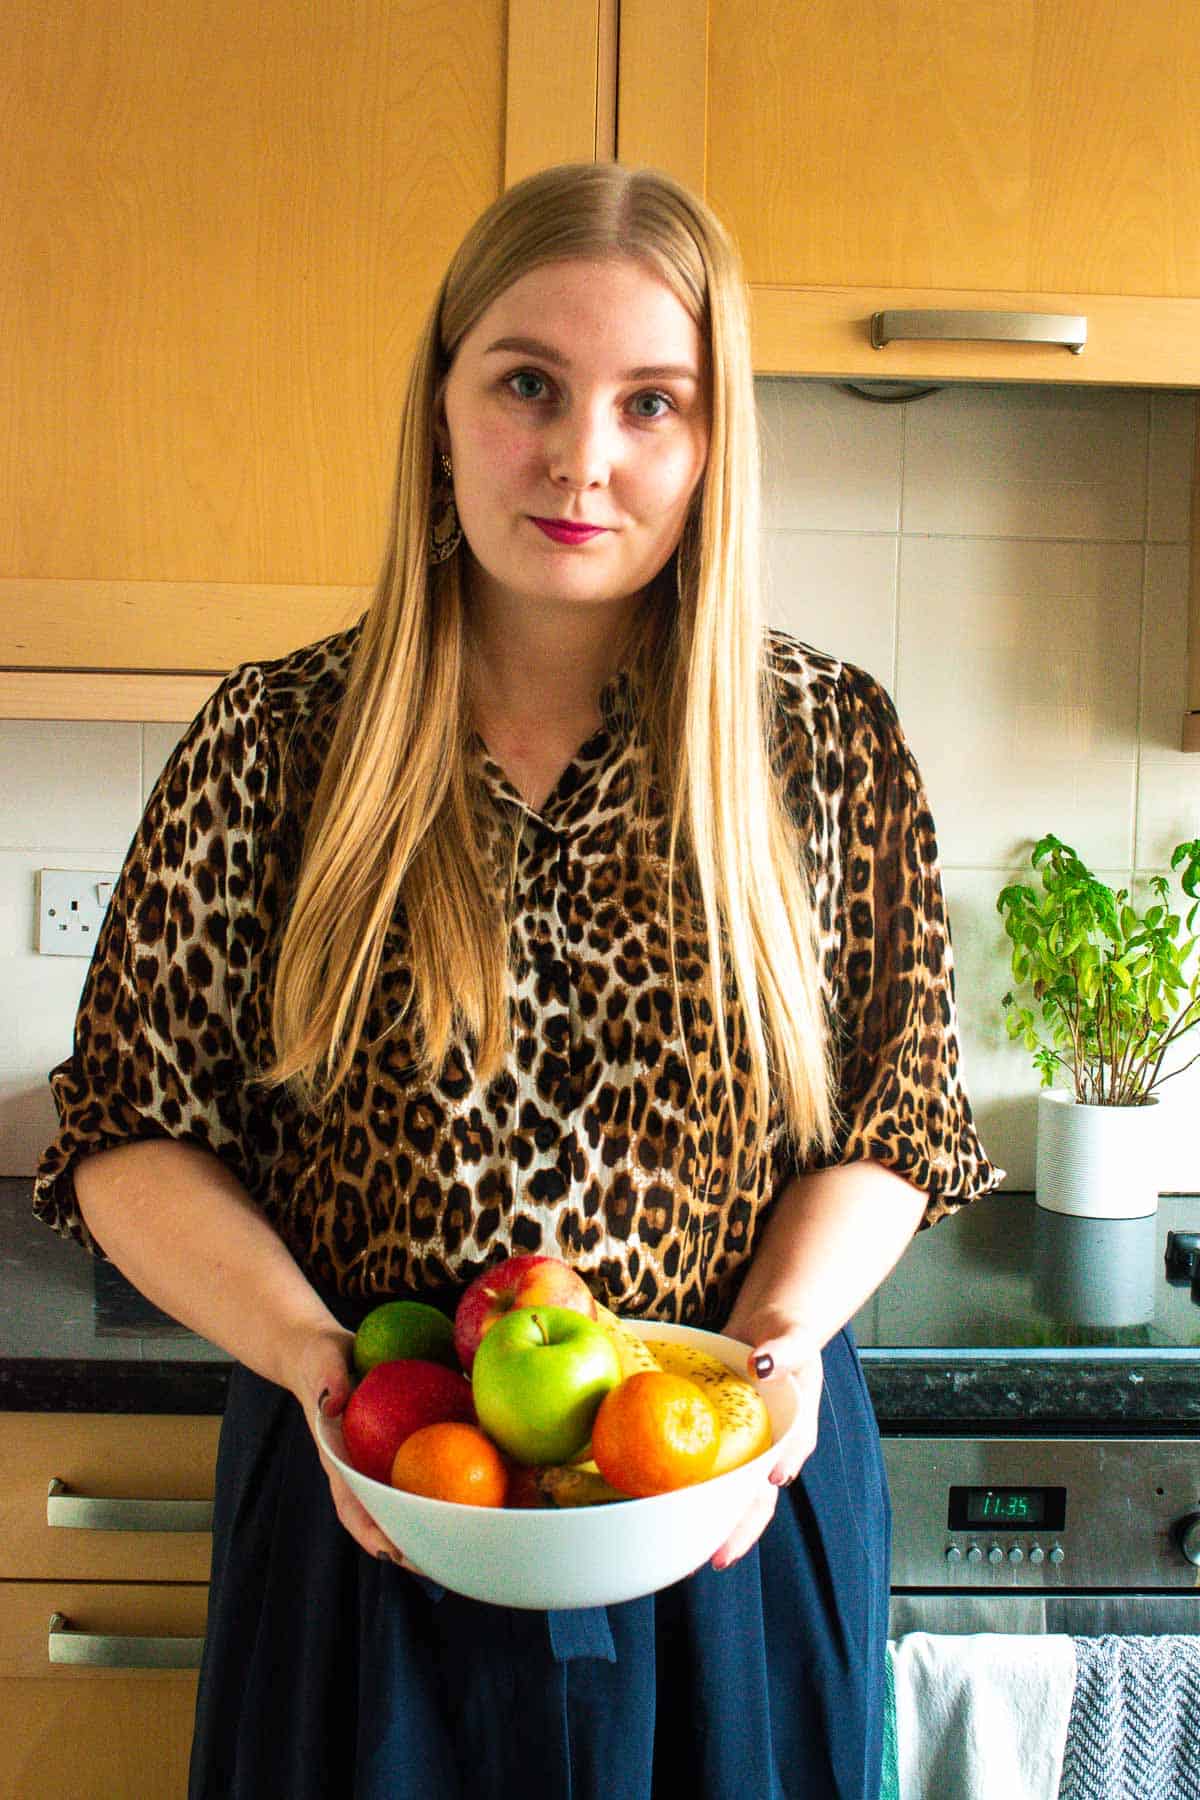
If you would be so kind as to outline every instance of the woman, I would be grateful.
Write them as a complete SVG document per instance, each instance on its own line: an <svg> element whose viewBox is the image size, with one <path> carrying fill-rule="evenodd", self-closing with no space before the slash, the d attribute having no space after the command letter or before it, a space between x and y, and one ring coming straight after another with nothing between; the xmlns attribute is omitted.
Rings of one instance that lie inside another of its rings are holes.
<svg viewBox="0 0 1200 1800"><path fill-rule="evenodd" d="M588 164L546 171L511 190L475 224L450 266L415 354L403 419L393 527L375 601L359 627L273 663L237 669L185 737L149 802L80 1004L75 1053L52 1077L63 1126L41 1169L35 1205L50 1223L109 1255L152 1299L236 1358L219 1459L211 1612L193 1752L192 1795L655 1795L681 1779L707 1797L878 1793L889 1522L877 1433L847 1324L917 1229L996 1184L959 1084L952 979L932 824L890 700L866 674L762 628L758 575L757 442L744 290L735 250L707 208L661 175ZM705 1324L747 1342L762 1380L799 1379L808 1428L711 1564L664 1593L604 1611L538 1615L478 1605L426 1583L319 1461L310 1430L319 1408L345 1405L351 1327L381 1297L408 1293L452 1308L467 1281L503 1255L531 1249L566 1258L617 1312Z"/></svg>

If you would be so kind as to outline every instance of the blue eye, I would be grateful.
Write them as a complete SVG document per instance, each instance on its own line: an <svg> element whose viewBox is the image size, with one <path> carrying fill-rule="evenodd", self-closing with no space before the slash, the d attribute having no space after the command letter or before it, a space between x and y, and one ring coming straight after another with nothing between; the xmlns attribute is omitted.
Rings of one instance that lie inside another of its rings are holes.
<svg viewBox="0 0 1200 1800"><path fill-rule="evenodd" d="M535 371L522 369L507 378L507 382L519 399L534 400L542 398L546 384L545 377Z"/></svg>
<svg viewBox="0 0 1200 1800"><path fill-rule="evenodd" d="M673 410L673 404L667 395L657 391L647 391L636 396L633 404L638 416L645 419L657 419L663 417L666 411ZM658 410L643 410L643 405L646 401Z"/></svg>

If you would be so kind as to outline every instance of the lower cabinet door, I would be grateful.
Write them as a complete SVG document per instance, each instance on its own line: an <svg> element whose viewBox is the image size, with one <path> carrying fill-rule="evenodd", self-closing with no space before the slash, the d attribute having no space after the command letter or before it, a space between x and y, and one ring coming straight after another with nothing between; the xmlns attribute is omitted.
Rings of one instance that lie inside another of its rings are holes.
<svg viewBox="0 0 1200 1800"><path fill-rule="evenodd" d="M206 1590L203 1585L0 1582L0 1771L0 1800L179 1800L185 1795L197 1682L195 1658L205 1627Z"/></svg>

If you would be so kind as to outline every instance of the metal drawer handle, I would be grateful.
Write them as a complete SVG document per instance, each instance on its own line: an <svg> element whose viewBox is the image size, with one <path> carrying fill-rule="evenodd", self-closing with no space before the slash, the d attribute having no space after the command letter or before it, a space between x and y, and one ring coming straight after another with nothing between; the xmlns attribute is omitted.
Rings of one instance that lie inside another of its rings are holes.
<svg viewBox="0 0 1200 1800"><path fill-rule="evenodd" d="M48 1526L92 1530L150 1532L211 1532L214 1509L211 1501L119 1498L98 1497L72 1494L60 1478L54 1477L49 1482L47 1505Z"/></svg>
<svg viewBox="0 0 1200 1800"><path fill-rule="evenodd" d="M95 1634L73 1629L62 1613L55 1612L50 1618L48 1643L50 1663L92 1667L154 1669L172 1668L183 1669L200 1667L204 1637Z"/></svg>
<svg viewBox="0 0 1200 1800"><path fill-rule="evenodd" d="M879 351L895 339L922 340L980 340L1057 344L1081 355L1087 340L1087 316L976 310L890 310L873 313L870 324L871 345Z"/></svg>

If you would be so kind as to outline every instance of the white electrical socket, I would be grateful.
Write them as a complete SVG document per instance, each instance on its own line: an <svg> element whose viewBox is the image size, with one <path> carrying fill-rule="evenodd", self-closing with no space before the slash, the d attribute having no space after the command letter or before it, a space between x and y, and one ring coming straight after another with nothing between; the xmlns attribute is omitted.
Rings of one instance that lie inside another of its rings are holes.
<svg viewBox="0 0 1200 1800"><path fill-rule="evenodd" d="M118 873L111 870L94 871L42 869L37 872L37 926L36 949L39 954L91 957Z"/></svg>

